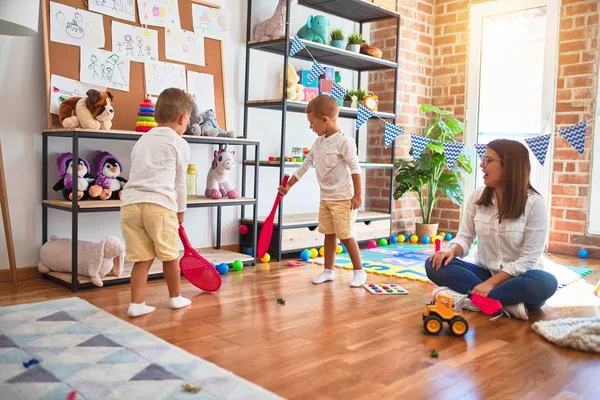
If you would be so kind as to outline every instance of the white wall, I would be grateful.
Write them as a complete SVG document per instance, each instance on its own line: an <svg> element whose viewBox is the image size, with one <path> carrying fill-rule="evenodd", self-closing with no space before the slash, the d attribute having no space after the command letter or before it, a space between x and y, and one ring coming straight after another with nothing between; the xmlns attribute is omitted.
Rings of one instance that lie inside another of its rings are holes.
<svg viewBox="0 0 600 400"><path fill-rule="evenodd" d="M2 142L7 179L8 194L18 266L34 266L39 260L39 249L41 245L41 132L46 126L46 100L42 35L34 37L14 37L0 36L0 88L5 106L0 108L0 138ZM222 0L222 4L232 10L232 25L231 40L225 43L224 63L225 67L228 128L241 134L243 118L244 75L246 22L246 0ZM279 79L283 58L262 52L252 51L250 99L277 98ZM261 158L279 154L281 112L252 109L249 115L249 138L261 140ZM79 239L97 241L108 235L121 236L117 213L80 214L79 223ZM193 244L200 247L213 245L217 210L193 209L186 212L186 228ZM311 170L286 200L286 212L303 213L318 211L318 187L314 174ZM80 153L91 161L93 150L103 150L111 152L123 162L126 177L129 169L129 156L133 143L101 140L82 140ZM292 146L310 147L316 136L309 130L305 115L289 113L286 153L290 154ZM259 213L264 216L270 211L278 177L278 169L260 168ZM227 207L223 209L222 232L222 244L235 244L238 240L239 207ZM198 167L198 188L203 190L213 147L193 144L191 161ZM49 210L49 235L71 237L70 214L54 210ZM52 138L50 144L49 170L48 183L50 188L57 182L56 158L61 152L70 151L70 141L63 139ZM255 2L253 24L271 16L277 0L263 0ZM292 32L296 33L313 11L297 5L292 9ZM348 32L356 28L353 23L331 17L331 28L340 27ZM0 234L0 269L8 268L3 230ZM343 73L343 86L354 86L356 74ZM348 134L353 135L354 123L350 120L341 120L341 126ZM293 60L293 64L297 70L310 67L310 63ZM241 180L240 165L230 178L239 185ZM241 161L241 148L236 148L237 161ZM252 188L252 179L247 184ZM59 194L50 194L60 199ZM247 206L247 213L253 209Z"/></svg>

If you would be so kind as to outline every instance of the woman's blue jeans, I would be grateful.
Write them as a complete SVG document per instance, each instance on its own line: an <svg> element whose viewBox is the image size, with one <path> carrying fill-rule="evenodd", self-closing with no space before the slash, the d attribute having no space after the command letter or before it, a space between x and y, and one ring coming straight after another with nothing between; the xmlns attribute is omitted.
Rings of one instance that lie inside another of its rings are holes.
<svg viewBox="0 0 600 400"><path fill-rule="evenodd" d="M488 296L493 299L499 300L503 306L507 306L522 303L531 311L541 308L547 299L553 295L557 289L558 283L556 278L551 274L542 270L530 270L519 276L511 279L503 283L491 291ZM439 286L446 286L457 292L465 294L479 284L487 280L492 276L491 272L476 265L455 258L447 265L442 267L438 270L434 269L430 261L426 261L425 268L430 280Z"/></svg>

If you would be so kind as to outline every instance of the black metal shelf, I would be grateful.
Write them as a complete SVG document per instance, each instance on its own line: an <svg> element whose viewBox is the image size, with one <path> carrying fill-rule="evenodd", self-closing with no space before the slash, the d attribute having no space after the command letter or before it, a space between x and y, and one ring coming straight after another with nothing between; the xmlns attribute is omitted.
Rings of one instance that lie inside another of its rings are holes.
<svg viewBox="0 0 600 400"><path fill-rule="evenodd" d="M363 169L376 169L393 170L394 168L393 164L387 164L371 163L361 162L359 166ZM259 166L262 167L273 167L280 168L281 164L280 162L260 161ZM284 162L284 168L297 168L301 166L303 162ZM256 165L255 160L244 160L244 165L251 167Z"/></svg>
<svg viewBox="0 0 600 400"><path fill-rule="evenodd" d="M365 23L394 18L400 18L401 14L376 5L366 0L299 0L297 4L359 23Z"/></svg>
<svg viewBox="0 0 600 400"><path fill-rule="evenodd" d="M322 65L328 65L360 72L373 71L398 68L398 64L394 62L369 56L330 46L316 43L301 39L306 48L294 55L294 57L308 61L312 61L311 53ZM285 38L275 40L250 42L248 45L251 49L256 49L284 56L286 47Z"/></svg>
<svg viewBox="0 0 600 400"><path fill-rule="evenodd" d="M282 111L283 103L281 100L257 100L247 102L247 107L253 108L257 108ZM305 102L286 101L286 110L290 112L305 113L307 105ZM356 118L359 110L347 107L340 107L339 117L344 118ZM373 119L378 117L384 119L395 119L396 115L392 113L378 111L370 118Z"/></svg>

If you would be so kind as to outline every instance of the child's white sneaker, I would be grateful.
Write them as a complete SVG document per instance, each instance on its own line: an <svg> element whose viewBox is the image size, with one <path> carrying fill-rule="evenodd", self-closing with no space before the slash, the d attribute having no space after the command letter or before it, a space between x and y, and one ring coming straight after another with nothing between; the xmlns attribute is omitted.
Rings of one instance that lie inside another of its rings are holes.
<svg viewBox="0 0 600 400"><path fill-rule="evenodd" d="M156 309L155 307L146 305L144 301L143 303L130 303L130 305L127 313L129 317L136 317L148 314L152 312Z"/></svg>
<svg viewBox="0 0 600 400"><path fill-rule="evenodd" d="M528 312L527 308L524 303L520 303L516 304L507 306L504 306L504 311L505 311L512 316L518 319L524 320L528 320L529 319Z"/></svg>
<svg viewBox="0 0 600 400"><path fill-rule="evenodd" d="M367 273L362 269L358 270L354 270L354 277L350 285L352 287L361 287L366 283L367 277Z"/></svg>
<svg viewBox="0 0 600 400"><path fill-rule="evenodd" d="M321 274L314 278L313 277L312 283L315 284L320 284L329 281L334 281L335 279L335 273L333 270L325 269L324 270Z"/></svg>
<svg viewBox="0 0 600 400"><path fill-rule="evenodd" d="M186 307L190 305L191 305L191 300L185 298L180 295L180 296L172 298L170 298L170 308L173 309L177 309Z"/></svg>

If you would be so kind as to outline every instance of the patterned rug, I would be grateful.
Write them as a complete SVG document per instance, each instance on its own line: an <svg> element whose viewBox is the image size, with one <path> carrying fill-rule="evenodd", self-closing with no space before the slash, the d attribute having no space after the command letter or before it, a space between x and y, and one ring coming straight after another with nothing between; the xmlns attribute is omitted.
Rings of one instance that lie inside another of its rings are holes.
<svg viewBox="0 0 600 400"><path fill-rule="evenodd" d="M425 262L434 252L434 246L430 245L398 243L371 249L361 249L361 257L365 271L373 274L425 282L430 282L426 274L424 266ZM559 283L559 289L574 282L583 277L592 273L592 269L570 266L564 266L546 258L545 263L545 270L555 276ZM348 253L336 254L335 266L349 270L353 269ZM320 257L309 261L322 265L324 264L324 258ZM469 256L466 260L474 263L474 259Z"/></svg>
<svg viewBox="0 0 600 400"><path fill-rule="evenodd" d="M281 398L213 364L195 356L78 298L65 299L0 308L0 399L12 399L65 400L72 391L77 391L77 399L159 399L164 400L197 399L278 399ZM202 387L199 393L186 392L181 388L184 383ZM40 363L26 368L23 364L34 358Z"/></svg>

